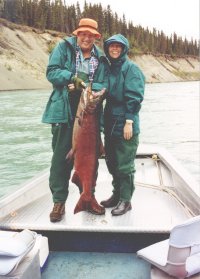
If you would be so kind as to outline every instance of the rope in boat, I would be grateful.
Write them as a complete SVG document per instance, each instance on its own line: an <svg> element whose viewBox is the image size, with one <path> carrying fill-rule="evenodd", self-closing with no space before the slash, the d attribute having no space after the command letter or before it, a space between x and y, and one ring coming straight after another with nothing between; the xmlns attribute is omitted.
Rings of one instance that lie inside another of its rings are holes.
<svg viewBox="0 0 200 279"><path fill-rule="evenodd" d="M186 213L190 215L190 217L193 216L193 217L197 215L185 204L173 190L169 189L169 187L165 185L164 186L162 174L159 164L158 166L158 160L159 160L158 156L154 154L152 157L156 165L158 172L159 179L160 183L160 185L156 185L139 182L134 183L138 186L142 187L151 188L162 191L167 193L174 198L177 202L181 204L186 212Z"/></svg>

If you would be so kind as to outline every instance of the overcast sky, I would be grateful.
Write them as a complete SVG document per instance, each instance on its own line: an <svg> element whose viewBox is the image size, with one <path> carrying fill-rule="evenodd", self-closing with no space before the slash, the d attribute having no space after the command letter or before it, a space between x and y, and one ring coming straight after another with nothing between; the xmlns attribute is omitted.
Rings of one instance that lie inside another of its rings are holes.
<svg viewBox="0 0 200 279"><path fill-rule="evenodd" d="M175 32L178 36L182 36L183 40L185 37L189 40L192 38L199 39L199 0L86 0L86 2L92 4L101 3L105 9L109 4L114 14L115 11L121 18L124 12L127 21L131 20L134 25L140 25L145 28L148 27L151 31L153 27L160 31L162 30L165 34L169 36ZM66 4L75 4L78 2L75 0L66 0ZM82 9L85 0L79 0L79 2Z"/></svg>

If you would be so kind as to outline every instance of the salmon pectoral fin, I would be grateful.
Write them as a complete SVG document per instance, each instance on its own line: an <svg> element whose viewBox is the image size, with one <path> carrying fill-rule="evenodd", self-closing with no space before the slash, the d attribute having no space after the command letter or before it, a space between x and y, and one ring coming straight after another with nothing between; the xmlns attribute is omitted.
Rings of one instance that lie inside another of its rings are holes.
<svg viewBox="0 0 200 279"><path fill-rule="evenodd" d="M101 140L100 144L99 153L99 158L104 157L105 157L105 149L103 144Z"/></svg>
<svg viewBox="0 0 200 279"><path fill-rule="evenodd" d="M82 192L82 184L79 176L77 172L75 171L72 177L71 181L78 186L80 193Z"/></svg>
<svg viewBox="0 0 200 279"><path fill-rule="evenodd" d="M88 211L90 209L91 205L92 197L88 197L88 195L87 195L83 193L84 194L81 194L80 198L74 210L74 214L75 214L82 211Z"/></svg>
<svg viewBox="0 0 200 279"><path fill-rule="evenodd" d="M71 149L66 156L66 161L69 162L73 160L74 158L74 151L75 150Z"/></svg>

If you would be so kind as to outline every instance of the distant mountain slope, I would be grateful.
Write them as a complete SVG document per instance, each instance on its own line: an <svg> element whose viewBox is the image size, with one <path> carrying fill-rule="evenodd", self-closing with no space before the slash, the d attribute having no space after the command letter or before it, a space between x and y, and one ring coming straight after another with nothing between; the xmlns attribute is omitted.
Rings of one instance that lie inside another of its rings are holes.
<svg viewBox="0 0 200 279"><path fill-rule="evenodd" d="M46 80L45 73L49 55L49 47L61 39L62 35L55 32L41 32L30 27L17 25L8 22L0 18L0 90L28 89L45 88L50 88L51 84ZM136 62L143 71L146 77L146 82L166 82L190 80L200 80L199 63L199 59L191 57L187 58L173 58L165 56L142 55L140 56L135 56L133 60Z"/></svg>

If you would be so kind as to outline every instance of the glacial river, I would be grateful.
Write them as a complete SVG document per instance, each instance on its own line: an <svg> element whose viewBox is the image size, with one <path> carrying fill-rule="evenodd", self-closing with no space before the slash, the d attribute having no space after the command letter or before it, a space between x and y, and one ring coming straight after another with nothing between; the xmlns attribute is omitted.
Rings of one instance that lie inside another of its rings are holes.
<svg viewBox="0 0 200 279"><path fill-rule="evenodd" d="M24 182L50 166L50 162L52 154L51 149L51 135L50 126L41 123L41 117L51 90L28 90L26 91L14 91L0 92L0 117L1 121L0 128L0 174L0 197L14 191L20 187ZM157 144L168 149L168 150L193 176L200 183L200 163L199 154L200 150L199 117L199 82L178 82L174 83L146 84L145 97L140 115L141 121L141 129L140 142L147 144Z"/></svg>

